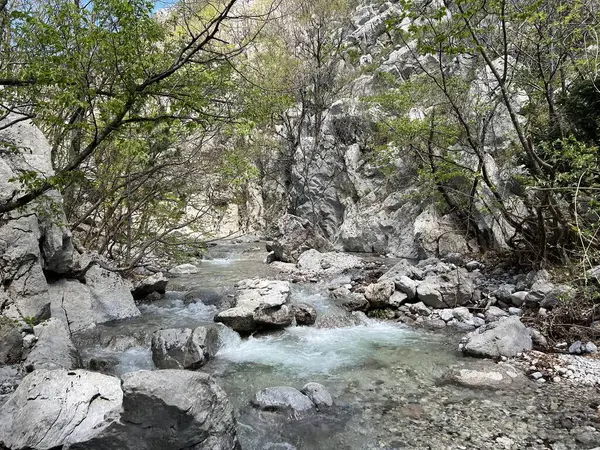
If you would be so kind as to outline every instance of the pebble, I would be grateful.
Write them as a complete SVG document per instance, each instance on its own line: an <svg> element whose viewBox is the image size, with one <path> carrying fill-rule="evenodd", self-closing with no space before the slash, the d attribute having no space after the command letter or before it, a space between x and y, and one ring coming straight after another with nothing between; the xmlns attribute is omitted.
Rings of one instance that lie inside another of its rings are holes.
<svg viewBox="0 0 600 450"><path fill-rule="evenodd" d="M543 378L543 374L540 372L536 372L532 374L531 373L531 377L536 380Z"/></svg>
<svg viewBox="0 0 600 450"><path fill-rule="evenodd" d="M519 308L514 307L510 307L508 310L509 314L511 315L515 315L519 316L522 314L522 310Z"/></svg>

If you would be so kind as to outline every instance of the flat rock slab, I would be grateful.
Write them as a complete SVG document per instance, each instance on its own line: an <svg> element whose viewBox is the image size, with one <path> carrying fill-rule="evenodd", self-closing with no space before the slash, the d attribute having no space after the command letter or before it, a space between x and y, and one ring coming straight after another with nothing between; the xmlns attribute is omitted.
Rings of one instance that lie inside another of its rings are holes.
<svg viewBox="0 0 600 450"><path fill-rule="evenodd" d="M443 376L443 381L470 388L495 389L515 389L520 388L529 383L529 381L524 374L509 364L502 364L486 363L452 368Z"/></svg>

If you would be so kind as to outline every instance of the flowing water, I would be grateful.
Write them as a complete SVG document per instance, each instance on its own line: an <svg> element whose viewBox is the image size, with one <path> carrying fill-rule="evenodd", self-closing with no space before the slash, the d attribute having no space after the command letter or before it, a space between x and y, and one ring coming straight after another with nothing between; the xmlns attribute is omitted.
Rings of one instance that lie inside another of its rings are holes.
<svg viewBox="0 0 600 450"><path fill-rule="evenodd" d="M408 328L400 324L370 320L363 316L353 321L337 320L347 316L330 301L327 294L329 282L293 285L291 302L307 302L316 308L321 321L328 317L327 323L355 324L341 327L292 327L280 332L243 338L231 330L212 321L216 309L211 299L231 292L234 283L244 278L280 276L263 263L264 254L257 244L219 248L216 258L200 262L200 273L172 279L169 291L163 300L141 307L142 317L101 327L101 341L106 345L89 348L83 355L87 358L101 358L113 361L112 373L121 374L134 370L154 368L149 349L149 337L155 329L176 327L217 326L220 332L221 348L215 358L202 369L214 375L228 394L237 414L240 440L244 449L337 449L416 448L421 440L429 441L420 435L424 411L452 408L464 401L464 392L441 386L437 382L445 371L459 361L454 339ZM311 381L323 384L332 394L335 404L331 409L294 418L285 414L256 410L250 403L256 392L266 387L287 386L298 388ZM125 336L133 336L137 343L123 351L118 342ZM489 400L479 394L470 393L467 397L482 404ZM455 448L441 444L430 448ZM182 291L191 291L187 298ZM515 405L517 413L523 409ZM453 403L456 395L461 399Z"/></svg>

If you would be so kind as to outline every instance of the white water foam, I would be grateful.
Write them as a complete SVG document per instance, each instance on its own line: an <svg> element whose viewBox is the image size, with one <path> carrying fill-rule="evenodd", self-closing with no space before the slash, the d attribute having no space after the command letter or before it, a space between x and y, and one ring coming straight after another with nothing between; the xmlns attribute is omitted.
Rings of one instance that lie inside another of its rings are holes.
<svg viewBox="0 0 600 450"><path fill-rule="evenodd" d="M264 336L242 340L235 332L222 328L221 335L223 346L216 357L237 363L252 363L292 370L297 373L328 373L342 367L353 366L371 357L377 348L386 347L394 348L405 345L410 345L416 341L422 341L423 337L403 326L381 322L371 321L364 325L340 328L291 327L279 334Z"/></svg>

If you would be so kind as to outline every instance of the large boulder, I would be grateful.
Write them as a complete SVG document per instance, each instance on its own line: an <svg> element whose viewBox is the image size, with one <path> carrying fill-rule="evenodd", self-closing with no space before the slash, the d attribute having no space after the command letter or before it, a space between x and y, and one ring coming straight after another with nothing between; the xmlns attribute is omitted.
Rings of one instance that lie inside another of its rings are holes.
<svg viewBox="0 0 600 450"><path fill-rule="evenodd" d="M311 223L310 221L290 214L286 214L278 220L279 237L271 244L270 249L273 253L274 260L292 263L296 263L300 255L304 252L310 249L315 249L323 251L331 250L331 245Z"/></svg>
<svg viewBox="0 0 600 450"><path fill-rule="evenodd" d="M51 302L51 310L52 316L61 319L72 334L76 334L94 329L97 324L139 316L140 312L135 304L128 283L119 275L94 264L85 273L85 284L75 280L62 279L48 286L48 297Z"/></svg>
<svg viewBox="0 0 600 450"><path fill-rule="evenodd" d="M315 407L314 403L305 395L295 388L285 387L276 387L266 388L256 393L255 397L253 401L253 405L263 410L276 411L285 411L295 413L301 413L309 411Z"/></svg>
<svg viewBox="0 0 600 450"><path fill-rule="evenodd" d="M172 370L134 372L124 375L121 379L86 371L38 370L26 377L13 395L0 409L0 444L11 450L66 448L74 450L135 449L141 450L196 449L232 450L239 449L233 412L224 393L210 376L204 373Z"/></svg>
<svg viewBox="0 0 600 450"><path fill-rule="evenodd" d="M123 401L123 410L119 424L115 424L92 441L72 448L79 450L103 450L108 448L152 450L175 449L189 449L240 450L236 434L236 424L233 412L225 393L210 375L200 372L169 370L158 371L140 371L126 374L122 377Z"/></svg>
<svg viewBox="0 0 600 450"><path fill-rule="evenodd" d="M132 294L135 300L139 300L143 299L153 292L156 292L160 294L165 294L168 279L164 276L162 272L160 272L145 278L137 282L132 290Z"/></svg>
<svg viewBox="0 0 600 450"><path fill-rule="evenodd" d="M481 327L467 335L461 344L461 348L464 354L478 357L499 358L503 356L508 357L514 357L519 353L532 349L532 341L529 330L525 326L515 315L509 317L505 317Z"/></svg>
<svg viewBox="0 0 600 450"><path fill-rule="evenodd" d="M71 339L69 332L63 322L56 318L52 318L34 327L34 333L37 338L37 342L27 357L24 364L28 371L43 369L51 370L56 369L65 369L69 370L81 367L81 361L78 352Z"/></svg>
<svg viewBox="0 0 600 450"><path fill-rule="evenodd" d="M214 321L222 323L240 332L249 332L259 329L263 325L270 327L282 327L291 324L293 316L291 310L283 307L287 302L290 295L290 282L255 279L240 281L236 286L236 292L234 298L234 306L216 315Z"/></svg>
<svg viewBox="0 0 600 450"><path fill-rule="evenodd" d="M287 305L276 306L260 305L253 313L253 320L257 327L261 329L271 329L284 328L291 325L294 319L294 311Z"/></svg>
<svg viewBox="0 0 600 450"><path fill-rule="evenodd" d="M160 369L185 369L194 370L204 365L209 359L215 355L218 349L218 333L216 329L205 327L199 327L193 330L185 328L181 329L165 329L156 331L153 335L151 346L153 363Z"/></svg>
<svg viewBox="0 0 600 450"><path fill-rule="evenodd" d="M76 280L62 279L48 286L48 297L51 302L51 317L60 319L71 333L75 334L95 329L97 320L93 311L91 294L88 286Z"/></svg>
<svg viewBox="0 0 600 450"><path fill-rule="evenodd" d="M364 267L362 261L359 257L349 254L333 252L326 253L322 253L314 249L310 249L300 255L296 266L303 271L319 273L332 274L341 273L347 270Z"/></svg>
<svg viewBox="0 0 600 450"><path fill-rule="evenodd" d="M119 419L123 397L120 379L96 373L83 371L49 370L36 370L36 371L24 378L17 390L0 409L0 443L10 450L25 449L50 449L88 441L101 433Z"/></svg>
<svg viewBox="0 0 600 450"><path fill-rule="evenodd" d="M417 287L417 293L418 299L428 306L435 308L452 308L469 303L473 298L475 291L473 283L465 269L459 268L452 271L438 275L426 277Z"/></svg>
<svg viewBox="0 0 600 450"><path fill-rule="evenodd" d="M91 299L92 309L96 323L104 323L109 321L125 319L139 316L140 312L137 307L131 293L131 285L118 274L103 268L98 265L94 265L85 273L85 284L89 288Z"/></svg>
<svg viewBox="0 0 600 450"><path fill-rule="evenodd" d="M6 318L0 317L0 366L20 363L23 350L23 339L20 331L12 320Z"/></svg>
<svg viewBox="0 0 600 450"><path fill-rule="evenodd" d="M395 291L395 284L393 280L385 279L377 283L372 284L366 287L364 295L372 308L384 308L390 306L390 299Z"/></svg>

